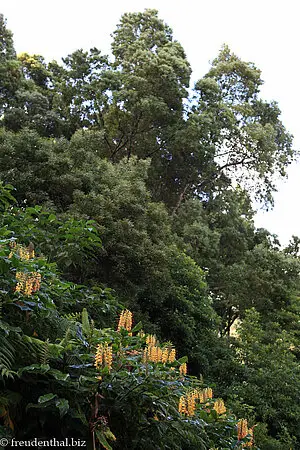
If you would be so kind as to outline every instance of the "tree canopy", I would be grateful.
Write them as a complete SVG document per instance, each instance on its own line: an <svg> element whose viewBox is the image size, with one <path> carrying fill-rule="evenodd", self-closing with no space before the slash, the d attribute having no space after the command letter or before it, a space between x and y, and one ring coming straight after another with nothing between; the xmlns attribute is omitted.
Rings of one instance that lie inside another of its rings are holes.
<svg viewBox="0 0 300 450"><path fill-rule="evenodd" d="M181 44L174 38L172 29L161 20L156 10L148 9L143 12L124 14L112 35L112 55L105 55L98 49L79 49L58 61L46 61L42 55L17 54L5 18L0 14L0 300L3 312L0 322L0 338L4 343L0 359L0 435L31 439L33 432L48 437L52 423L58 429L57 436L82 435L96 448L165 449L259 448L263 450L299 448L299 404L299 238L295 235L287 248L282 249L277 237L254 225L253 199L270 208L278 177L287 177L287 167L297 158L291 136L282 123L278 103L260 98L261 72L252 62L244 62L224 44L206 75L191 86L191 68ZM115 331L117 316L132 313L138 326ZM174 349L187 359L162 360ZM184 406L187 401L198 406L191 415ZM206 396L211 384L217 397ZM20 361L16 356L23 348L25 352ZM178 441L170 436L178 428Z"/></svg>

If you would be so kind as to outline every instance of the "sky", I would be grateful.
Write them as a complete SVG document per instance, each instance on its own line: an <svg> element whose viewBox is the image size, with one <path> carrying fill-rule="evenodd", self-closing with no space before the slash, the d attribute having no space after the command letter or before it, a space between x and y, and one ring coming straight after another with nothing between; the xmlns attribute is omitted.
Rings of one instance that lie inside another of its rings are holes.
<svg viewBox="0 0 300 450"><path fill-rule="evenodd" d="M123 13L128 12L142 11L146 8L158 9L161 18L171 26L175 37L183 46L193 71L193 81L197 80L209 70L209 62L215 58L224 43L228 44L232 51L244 60L253 62L262 72L264 83L261 92L262 99L277 101L282 112L281 118L286 127L294 136L294 147L300 150L300 130L298 123L300 99L299 78L299 22L300 4L299 0L253 0L249 1L233 0L180 0L122 0L103 1L99 0L53 0L46 2L39 0L0 0L0 11L8 19L8 28L13 31L16 51L43 55L47 60L58 59L79 48L88 49L95 46L105 53L110 53L111 34ZM278 236L282 244L286 246L292 234L300 236L300 208L297 200L300 193L300 163L293 163L288 170L288 180L278 182L274 209L268 212L258 211L255 221L256 227L264 227Z"/></svg>

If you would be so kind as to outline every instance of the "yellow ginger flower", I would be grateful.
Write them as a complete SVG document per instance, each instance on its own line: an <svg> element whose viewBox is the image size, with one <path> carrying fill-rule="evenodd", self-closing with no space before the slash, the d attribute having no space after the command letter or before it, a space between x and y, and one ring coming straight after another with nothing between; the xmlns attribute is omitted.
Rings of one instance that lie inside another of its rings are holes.
<svg viewBox="0 0 300 450"><path fill-rule="evenodd" d="M162 362L164 363L168 361L168 350L164 349L164 350L157 346L149 346L144 349L143 356L143 361L149 360L149 361L157 363Z"/></svg>
<svg viewBox="0 0 300 450"><path fill-rule="evenodd" d="M9 258L11 258L12 257L16 249L17 245L15 241L11 241L9 245L11 249L11 253L10 251Z"/></svg>
<svg viewBox="0 0 300 450"><path fill-rule="evenodd" d="M204 403L205 402L204 398L204 394L203 391L199 391L201 392L198 392L198 398L200 402L200 403Z"/></svg>
<svg viewBox="0 0 300 450"><path fill-rule="evenodd" d="M188 416L193 416L195 413L196 405L194 393L193 392L187 395L187 412Z"/></svg>
<svg viewBox="0 0 300 450"><path fill-rule="evenodd" d="M147 352L147 358L150 362L151 358L151 351L152 347L148 347L146 348Z"/></svg>
<svg viewBox="0 0 300 450"><path fill-rule="evenodd" d="M145 363L148 361L148 348L145 348L143 351L143 356L142 360L144 364Z"/></svg>
<svg viewBox="0 0 300 450"><path fill-rule="evenodd" d="M249 429L248 430L248 435L252 436L251 437L251 440L243 445L246 447L252 447L254 443L254 434L253 436L254 427L253 427Z"/></svg>
<svg viewBox="0 0 300 450"><path fill-rule="evenodd" d="M186 399L185 396L181 396L179 402L178 410L180 412L178 413L185 414L187 413L186 403Z"/></svg>
<svg viewBox="0 0 300 450"><path fill-rule="evenodd" d="M171 362L175 361L176 353L176 349L162 348L157 345L158 343L154 335L148 335L146 338L146 342L147 346L143 351L143 362L151 361L157 363L161 362L164 363Z"/></svg>
<svg viewBox="0 0 300 450"><path fill-rule="evenodd" d="M198 398L198 394L197 390L195 390L188 393L184 396L181 396L179 402L178 411L183 414L185 414L189 416L193 416L195 414L196 406L196 399Z"/></svg>
<svg viewBox="0 0 300 450"><path fill-rule="evenodd" d="M187 374L187 365L186 363L182 363L184 364L180 365L179 370L180 374L184 376L185 375Z"/></svg>
<svg viewBox="0 0 300 450"><path fill-rule="evenodd" d="M192 391L193 395L197 401L199 398L199 393L198 389L194 389L196 390Z"/></svg>
<svg viewBox="0 0 300 450"><path fill-rule="evenodd" d="M9 255L9 258L11 258L15 253L19 255L20 259L25 260L33 259L35 257L34 246L31 242L27 248L20 245L15 242L10 243L11 251Z"/></svg>
<svg viewBox="0 0 300 450"><path fill-rule="evenodd" d="M16 275L16 279L22 282L26 280L26 274L22 272L17 272Z"/></svg>
<svg viewBox="0 0 300 450"><path fill-rule="evenodd" d="M94 364L97 369L101 367L103 363L103 361L104 349L102 344L98 344L95 356L95 362Z"/></svg>
<svg viewBox="0 0 300 450"><path fill-rule="evenodd" d="M164 364L168 362L169 353L168 348L167 350L166 348L162 350L162 356L161 360L163 364L164 362Z"/></svg>
<svg viewBox="0 0 300 450"><path fill-rule="evenodd" d="M107 346L107 344L105 349L104 356L104 360L105 364L108 368L109 372L111 370L112 366L113 357L112 348L111 346Z"/></svg>
<svg viewBox="0 0 300 450"><path fill-rule="evenodd" d="M94 364L97 369L101 368L104 366L108 367L109 372L110 371L112 367L113 358L112 347L105 343L105 345L101 344L98 344L95 356L95 362Z"/></svg>
<svg viewBox="0 0 300 450"><path fill-rule="evenodd" d="M32 294L33 290L33 285L31 279L28 279L25 283L24 294L29 296L30 295Z"/></svg>
<svg viewBox="0 0 300 450"><path fill-rule="evenodd" d="M121 313L119 320L117 331L119 332L122 329L120 328L124 328L129 332L130 332L132 328L132 313L128 310L123 310Z"/></svg>
<svg viewBox="0 0 300 450"><path fill-rule="evenodd" d="M23 288L23 284L19 282L18 282L15 288L16 293L17 292L21 292L22 288Z"/></svg>
<svg viewBox="0 0 300 450"><path fill-rule="evenodd" d="M157 353L158 347L154 346L156 347L151 347L149 348L150 352L150 355L149 360L153 362L158 362L158 351Z"/></svg>
<svg viewBox="0 0 300 450"><path fill-rule="evenodd" d="M122 311L119 319L117 331L119 332L122 329L120 328L125 328L125 318L124 311Z"/></svg>
<svg viewBox="0 0 300 450"><path fill-rule="evenodd" d="M11 249L11 250L9 254L8 258L12 258L12 257L15 252L16 244L17 243L13 241L13 243L12 241L9 245Z"/></svg>
<svg viewBox="0 0 300 450"><path fill-rule="evenodd" d="M155 362L161 362L162 360L162 349L159 347L157 347L157 361Z"/></svg>
<svg viewBox="0 0 300 450"><path fill-rule="evenodd" d="M168 359L168 362L174 362L176 358L176 350L174 349L173 348L170 352Z"/></svg>
<svg viewBox="0 0 300 450"><path fill-rule="evenodd" d="M19 255L22 260L29 260L30 258L29 259L29 254L28 250L22 247L20 247L18 251Z"/></svg>
<svg viewBox="0 0 300 450"><path fill-rule="evenodd" d="M15 290L16 291L28 296L40 289L41 279L41 274L37 272L27 273L28 274L21 272L17 272L16 274L16 278L18 281Z"/></svg>
<svg viewBox="0 0 300 450"><path fill-rule="evenodd" d="M153 335L148 335L146 338L146 343L148 347L154 347L156 344L156 337Z"/></svg>
<svg viewBox="0 0 300 450"><path fill-rule="evenodd" d="M16 286L15 291L19 292L23 292L24 287L25 285L26 277L25 273L21 272L17 272L16 274L16 278L18 281Z"/></svg>
<svg viewBox="0 0 300 450"><path fill-rule="evenodd" d="M213 393L211 388L206 388L198 392L198 398L200 402L201 403L205 403L207 400L212 398L213 397Z"/></svg>
<svg viewBox="0 0 300 450"><path fill-rule="evenodd" d="M222 399L218 399L214 404L214 409L219 415L220 413L220 415L225 413L226 412L226 408L223 400Z"/></svg>
<svg viewBox="0 0 300 450"><path fill-rule="evenodd" d="M40 289L41 279L41 274L37 272L33 272L31 277L33 292L35 292Z"/></svg>
<svg viewBox="0 0 300 450"><path fill-rule="evenodd" d="M245 438L248 434L249 433L248 428L248 424L246 419L242 419L238 422L237 427L238 440L241 440Z"/></svg>
<svg viewBox="0 0 300 450"><path fill-rule="evenodd" d="M213 392L211 388L206 388L204 391L205 401L209 399L212 399L213 395Z"/></svg>
<svg viewBox="0 0 300 450"><path fill-rule="evenodd" d="M132 312L128 311L127 312L127 330L130 331L131 331L132 327Z"/></svg>

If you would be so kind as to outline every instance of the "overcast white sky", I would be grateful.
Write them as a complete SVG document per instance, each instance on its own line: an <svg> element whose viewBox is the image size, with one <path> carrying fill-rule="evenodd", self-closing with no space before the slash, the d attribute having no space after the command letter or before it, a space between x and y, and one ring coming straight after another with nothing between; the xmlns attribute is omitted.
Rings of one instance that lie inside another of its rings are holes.
<svg viewBox="0 0 300 450"><path fill-rule="evenodd" d="M0 11L8 20L8 26L14 33L15 46L18 53L24 52L41 54L48 60L60 58L79 48L99 47L105 54L110 51L111 35L123 12L141 11L148 7L158 9L161 17L173 28L175 38L183 45L192 68L194 81L205 74L209 67L209 62L217 55L221 45L225 43L244 60L254 62L262 71L262 77L265 82L261 93L264 99L278 101L282 112L282 119L287 128L294 136L294 147L300 149L300 131L298 124L300 98L299 75L299 56L300 30L299 26L300 8L300 0L253 0L249 1L233 0L180 1L160 0L113 0L109 1L93 0L52 0L48 2L37 0L0 0ZM298 201L300 190L300 163L290 167L288 181L278 183L278 192L275 196L275 209L267 213L258 212L255 225L264 227L278 235L282 244L287 244L292 234L300 235L300 205Z"/></svg>

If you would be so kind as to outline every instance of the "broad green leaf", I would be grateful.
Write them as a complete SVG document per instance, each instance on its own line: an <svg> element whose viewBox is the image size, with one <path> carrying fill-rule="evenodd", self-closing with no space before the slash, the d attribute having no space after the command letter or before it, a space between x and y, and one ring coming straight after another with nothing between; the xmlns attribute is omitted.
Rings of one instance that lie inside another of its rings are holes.
<svg viewBox="0 0 300 450"><path fill-rule="evenodd" d="M141 321L137 323L132 330L133 333L137 332L141 330L143 326Z"/></svg>
<svg viewBox="0 0 300 450"><path fill-rule="evenodd" d="M38 403L42 404L43 403L48 402L57 397L57 395L52 393L50 393L39 397L38 402Z"/></svg>
<svg viewBox="0 0 300 450"><path fill-rule="evenodd" d="M107 450L113 450L109 443L107 442L106 438L99 430L95 430L95 433L98 440L103 447Z"/></svg>
<svg viewBox="0 0 300 450"><path fill-rule="evenodd" d="M68 400L67 400L63 398L60 398L56 400L55 404L58 409L59 409L60 417L62 417L66 414L69 409L69 404Z"/></svg>

